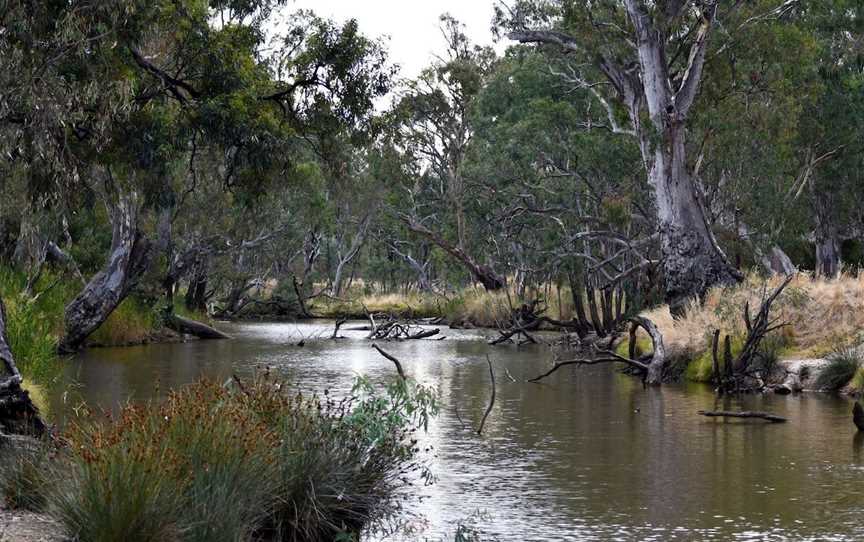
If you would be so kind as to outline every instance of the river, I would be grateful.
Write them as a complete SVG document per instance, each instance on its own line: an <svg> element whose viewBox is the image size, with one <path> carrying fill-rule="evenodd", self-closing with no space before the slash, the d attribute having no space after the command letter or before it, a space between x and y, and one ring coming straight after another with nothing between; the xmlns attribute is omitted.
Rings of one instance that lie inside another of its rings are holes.
<svg viewBox="0 0 864 542"><path fill-rule="evenodd" d="M821 395L780 396L770 395L717 400L704 385L673 385L644 390L639 381L607 367L564 368L539 385L510 381L507 372L519 381L535 376L549 367L549 354L544 348L487 347L484 331L445 330L446 340L389 343L384 347L403 361L407 374L440 390L441 412L422 439L434 448L429 458L437 483L416 489L421 498L410 521L416 533L387 540L451 540L457 524L478 513L484 540L521 541L608 540L856 540L864 539L864 493L858 485L864 480L864 452L852 424L849 400ZM347 392L358 373L377 381L394 376L394 366L371 349L363 331L344 331L345 341L322 340L332 332L332 322L223 324L234 340L210 341L87 350L67 366L66 381L76 383L51 398L51 413L60 421L82 401L111 410L125 401L151 399L204 375L220 379L269 367L304 390ZM698 409L764 409L790 418L786 425L744 420L725 422L697 416ZM474 433L491 394L485 354L492 358L497 376L497 400L481 438ZM305 337L306 347L293 345Z"/></svg>

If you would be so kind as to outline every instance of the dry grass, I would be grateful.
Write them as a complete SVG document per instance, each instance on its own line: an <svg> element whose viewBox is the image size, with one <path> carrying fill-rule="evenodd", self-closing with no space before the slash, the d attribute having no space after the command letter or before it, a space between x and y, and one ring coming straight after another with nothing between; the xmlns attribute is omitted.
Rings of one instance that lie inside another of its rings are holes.
<svg viewBox="0 0 864 542"><path fill-rule="evenodd" d="M364 315L364 306L371 312L391 313L407 317L445 317L450 322L478 327L496 327L499 323L509 321L510 310L527 301L539 298L544 300L546 308L545 314L555 319L568 320L573 316L572 296L569 288L550 285L527 289L525 296L519 296L514 288L490 293L481 288L466 288L452 295L445 296L413 291L406 293L366 293L354 290L342 301L320 298L310 303L310 309L313 314L326 317L336 317L345 315L360 316Z"/></svg>
<svg viewBox="0 0 864 542"><path fill-rule="evenodd" d="M822 357L839 348L861 343L864 325L864 278L863 274L845 274L835 280L816 279L806 274L798 275L774 305L772 314L791 324L781 331L784 347L780 353L782 359ZM713 289L702 304L693 302L682 319L674 320L665 304L643 314L654 321L662 331L667 348L676 355L698 357L708 349L710 335L714 328L738 337L745 335L745 325L742 317L745 304L749 299L752 313L758 311L763 295L777 286L782 278L765 279L753 274L739 286Z"/></svg>

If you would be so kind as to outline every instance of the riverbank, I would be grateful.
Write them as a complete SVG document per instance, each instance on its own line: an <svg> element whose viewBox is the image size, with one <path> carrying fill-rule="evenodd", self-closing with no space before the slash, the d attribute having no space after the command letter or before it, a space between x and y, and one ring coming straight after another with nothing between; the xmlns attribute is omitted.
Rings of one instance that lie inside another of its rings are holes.
<svg viewBox="0 0 864 542"><path fill-rule="evenodd" d="M864 275L845 274L831 281L801 273L796 276L772 306L771 316L780 327L765 338L760 353L768 363L779 363L791 373L805 372L801 375L804 389L814 389L819 370L845 361L846 372L852 369L842 386L832 382L831 391L838 391L855 379L864 387L861 349L864 337ZM681 318L673 318L667 306L661 306L641 314L655 323L662 334L669 359L686 363L685 379L704 383L710 380L712 368L711 342L714 329L731 337L733 356L740 351L747 333L744 315L747 308L754 315L762 302L782 281L781 277L765 278L751 274L740 285L711 289L702 303L692 302ZM647 336L639 334L639 341L648 342Z"/></svg>
<svg viewBox="0 0 864 542"><path fill-rule="evenodd" d="M845 274L831 281L801 273L795 277L772 307L772 317L784 325L768 336L762 345L760 355L794 377L788 381L792 391L808 390L839 391L854 394L864 392L864 361L847 360L843 369L848 375L839 374L827 387L818 382L821 369L832 367L833 359L846 358L864 342L864 276ZM393 314L405 318L441 318L441 322L455 328L496 328L509 320L512 308L541 297L547 303L546 315L565 322L573 317L572 293L569 288L551 285L527 292L525 300L513 291L488 292L475 288L468 288L446 297L430 294L359 294L339 300L319 297L310 304L313 314L326 318L366 319L366 312ZM764 297L780 284L781 277L766 278L752 273L740 285L712 289L702 303L692 302L681 318L673 318L667 306L659 306L640 314L656 323L663 336L669 362L677 366L679 378L695 382L709 382L712 375L711 341L714 329L730 336L733 355L738 355L746 336L744 310L757 311ZM641 350L650 349L650 339L641 330L637 340ZM627 354L626 337L622 337L619 354ZM846 379L841 386L836 381Z"/></svg>
<svg viewBox="0 0 864 542"><path fill-rule="evenodd" d="M43 515L4 514L1 519L16 533L30 536L34 522L58 527L67 539L99 541L293 540L315 542L340 539L356 540L361 530L387 520L410 499L408 476L422 478L427 472L415 440L438 410L432 391L406 378L377 386L358 376L349 396L338 402L289 385L266 374L243 380L235 376L227 384L203 379L171 391L164 400L130 404L107 420L86 408L59 434L36 441L25 437L0 441L4 459L0 464L0 496L7 507Z"/></svg>

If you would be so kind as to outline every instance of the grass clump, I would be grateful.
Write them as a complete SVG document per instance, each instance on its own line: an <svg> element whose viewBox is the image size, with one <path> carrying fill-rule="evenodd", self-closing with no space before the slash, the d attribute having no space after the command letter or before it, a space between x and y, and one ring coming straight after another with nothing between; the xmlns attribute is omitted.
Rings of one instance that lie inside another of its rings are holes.
<svg viewBox="0 0 864 542"><path fill-rule="evenodd" d="M838 391L855 378L862 366L862 357L856 348L843 348L828 355L828 364L818 373L815 383L817 389L829 391Z"/></svg>
<svg viewBox="0 0 864 542"><path fill-rule="evenodd" d="M0 495L4 504L9 508L40 512L44 511L47 501L46 497L53 482L50 472L59 449L54 443L48 441L40 442L34 442L14 447L10 444L0 444Z"/></svg>
<svg viewBox="0 0 864 542"><path fill-rule="evenodd" d="M46 273L39 282L34 290L39 293L31 297L23 294L27 281L25 274L0 266L0 292L6 308L6 334L11 350L15 353L16 363L26 380L41 385L51 385L62 369L56 350L59 336L63 328L63 317L65 306L65 299L68 295L69 285Z"/></svg>
<svg viewBox="0 0 864 542"><path fill-rule="evenodd" d="M172 393L162 404L128 405L117 417L73 424L65 438L68 445L37 472L48 473L52 483L46 487L26 469L17 469L22 475L3 476L7 504L22 506L40 502L70 538L82 542L163 540L188 542L269 540L278 541L356 540L362 528L386 519L400 507L406 478L427 473L418 458L413 433L425 427L436 408L431 391L400 379L381 392L360 379L349 396L342 400L286 394L281 384L264 377L247 384L224 386L204 381Z"/></svg>
<svg viewBox="0 0 864 542"><path fill-rule="evenodd" d="M156 331L162 326L156 310L133 296L129 296L123 301L88 339L87 344L105 346L115 346L144 343Z"/></svg>

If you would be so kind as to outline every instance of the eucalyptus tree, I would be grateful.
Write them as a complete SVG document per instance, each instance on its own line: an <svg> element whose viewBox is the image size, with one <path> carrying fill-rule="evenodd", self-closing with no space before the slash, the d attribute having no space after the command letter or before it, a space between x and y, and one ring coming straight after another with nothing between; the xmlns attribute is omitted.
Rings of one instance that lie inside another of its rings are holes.
<svg viewBox="0 0 864 542"><path fill-rule="evenodd" d="M479 192L478 204L486 215L485 226L514 272L518 285L553 281L562 275L575 279L574 292L579 290L586 276L596 276L602 286L615 285L625 278L656 264L653 213L639 205L646 192L640 183L634 182L641 166L636 146L603 130L594 130L587 120L593 104L587 93L575 92L555 74L562 66L548 66L543 56L528 47L512 47L489 78L478 100L475 115L476 134L469 152L468 180L486 189Z"/></svg>
<svg viewBox="0 0 864 542"><path fill-rule="evenodd" d="M474 133L471 123L471 113L476 99L495 61L494 50L473 46L456 20L446 15L441 18L442 30L447 46L446 53L416 79L407 82L395 109L399 126L395 139L396 146L404 149L412 162L408 167L414 170L413 181L405 187L410 200L401 216L408 229L431 242L449 254L489 291L503 288L505 279L489 262L483 263L472 253L478 245L466 215L466 207L475 194L467 184L464 173L466 154Z"/></svg>
<svg viewBox="0 0 864 542"><path fill-rule="evenodd" d="M589 91L605 114L604 123L607 130L635 139L654 195L653 202L659 226L667 300L674 311L715 284L727 284L740 280L740 275L729 263L706 220L705 213L692 179L692 151L688 146L688 130L702 79L710 41L721 20L726 24L740 24L734 18L742 8L740 2L719 2L715 0L647 2L643 0L610 0L598 2L530 1L518 1L509 13L499 9L499 22L511 39L524 43L545 44L552 53L567 55L569 69L562 72L562 79L577 88Z"/></svg>
<svg viewBox="0 0 864 542"><path fill-rule="evenodd" d="M51 4L34 9L15 2L2 37L10 72L25 74L15 92L4 93L4 121L19 128L3 137L27 163L29 188L70 198L78 188L97 194L107 207L113 232L108 261L66 310L66 334L60 350L75 351L136 285L157 254L171 246L171 226L183 193L196 187L197 158L208 148L220 155L225 190L259 193L285 172L300 146L313 146L325 153L329 134L346 130L358 135L369 130L373 99L386 92L390 74L382 46L361 36L354 21L341 26L303 12L290 19L286 33L277 37L274 50L265 55L265 22L282 2L267 0L200 2L94 2L92 6ZM8 99L9 95L39 96L38 100ZM31 139L52 151L45 153Z"/></svg>
<svg viewBox="0 0 864 542"><path fill-rule="evenodd" d="M798 26L816 43L816 58L812 65L814 73L814 91L804 95L800 119L801 129L799 140L802 173L793 188L794 198L804 199L809 206L816 273L828 277L835 277L840 271L842 241L849 239L861 240L862 168L864 164L864 131L861 121L864 110L864 6L861 2L846 0L834 0L800 6L796 13Z"/></svg>

